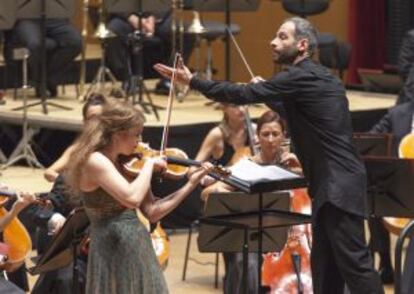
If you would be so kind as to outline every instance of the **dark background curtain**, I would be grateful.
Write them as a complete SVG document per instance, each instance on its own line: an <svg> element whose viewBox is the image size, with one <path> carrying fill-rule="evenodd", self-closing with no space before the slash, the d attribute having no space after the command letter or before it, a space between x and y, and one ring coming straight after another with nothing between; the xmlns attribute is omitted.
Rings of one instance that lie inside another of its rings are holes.
<svg viewBox="0 0 414 294"><path fill-rule="evenodd" d="M410 0L349 0L349 21L348 36L349 41L352 45L352 54L348 77L348 83L358 83L357 68L383 69L385 64L390 65L396 68L398 60L398 56L402 41L406 32L410 29L414 28L414 1Z"/></svg>
<svg viewBox="0 0 414 294"><path fill-rule="evenodd" d="M352 53L348 76L348 83L358 83L357 69L361 68L382 69L385 62L385 37L386 27L385 23L386 9L386 0L349 0L349 28L348 32L349 36L349 41L352 46Z"/></svg>

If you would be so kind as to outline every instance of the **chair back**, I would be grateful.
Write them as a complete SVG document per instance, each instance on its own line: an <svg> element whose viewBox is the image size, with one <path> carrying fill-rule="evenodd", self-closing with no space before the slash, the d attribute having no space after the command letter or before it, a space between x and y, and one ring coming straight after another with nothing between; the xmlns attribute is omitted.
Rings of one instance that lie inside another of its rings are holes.
<svg viewBox="0 0 414 294"><path fill-rule="evenodd" d="M305 18L309 15L314 15L319 14L325 11L329 8L329 0L282 0L282 5L284 9L288 12L292 14L298 15Z"/></svg>

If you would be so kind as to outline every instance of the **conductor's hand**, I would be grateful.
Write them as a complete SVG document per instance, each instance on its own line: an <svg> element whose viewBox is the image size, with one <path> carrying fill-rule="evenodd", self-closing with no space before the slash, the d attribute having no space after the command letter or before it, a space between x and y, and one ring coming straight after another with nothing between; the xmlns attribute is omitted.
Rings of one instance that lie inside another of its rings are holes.
<svg viewBox="0 0 414 294"><path fill-rule="evenodd" d="M175 78L178 83L188 86L190 82L193 76L193 75L189 69L185 66L181 58L180 58L177 65L177 69L175 70L173 68L163 64L158 63L154 65L154 69L160 73L164 78L171 79L173 75L174 71L175 71Z"/></svg>

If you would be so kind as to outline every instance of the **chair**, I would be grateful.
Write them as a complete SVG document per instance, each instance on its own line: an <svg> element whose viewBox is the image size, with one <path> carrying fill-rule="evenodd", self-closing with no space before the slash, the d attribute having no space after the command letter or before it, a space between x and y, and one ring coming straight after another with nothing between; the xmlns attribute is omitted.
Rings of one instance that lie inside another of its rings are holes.
<svg viewBox="0 0 414 294"><path fill-rule="evenodd" d="M206 67L204 72L206 79L212 79L214 73L213 64L212 45L214 41L220 38L224 38L227 35L226 24L221 22L215 21L203 21L202 25L205 29L205 31L197 34L194 34L201 40L205 40L207 45ZM230 24L230 30L233 35L236 35L240 33L240 27L236 24ZM200 49L200 42L196 42L198 43L195 49L197 56L199 56L199 53L197 53ZM199 73L200 68L196 68L197 72ZM198 65L198 59L197 62Z"/></svg>
<svg viewBox="0 0 414 294"><path fill-rule="evenodd" d="M334 46L330 46L324 47L319 48L319 60L321 64L327 67L338 71L338 75L342 81L344 77L344 71L347 70L350 62L351 52L351 44L344 42L336 42Z"/></svg>
<svg viewBox="0 0 414 294"><path fill-rule="evenodd" d="M298 15L304 18L305 18L310 15L314 15L319 14L325 11L329 8L329 0L283 0L282 3L283 8L288 12L294 14Z"/></svg>
<svg viewBox="0 0 414 294"><path fill-rule="evenodd" d="M182 275L182 281L185 281L186 277L186 274L188 266L189 256L191 244L193 230L197 229L199 227L199 223L197 219L190 224L188 231L187 243L186 247L184 263ZM218 284L219 266L219 253L216 253L215 262L215 288L218 288Z"/></svg>

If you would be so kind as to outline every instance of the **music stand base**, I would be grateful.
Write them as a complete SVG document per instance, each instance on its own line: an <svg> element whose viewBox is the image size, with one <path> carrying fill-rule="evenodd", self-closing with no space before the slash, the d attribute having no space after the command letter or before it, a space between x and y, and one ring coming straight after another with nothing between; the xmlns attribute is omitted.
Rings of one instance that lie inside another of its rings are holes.
<svg viewBox="0 0 414 294"><path fill-rule="evenodd" d="M5 169L10 166L23 159L32 167L45 168L38 160L32 148L29 143L35 134L37 134L38 130L32 128L28 128L26 135L20 141L14 150L5 164L0 168Z"/></svg>
<svg viewBox="0 0 414 294"><path fill-rule="evenodd" d="M27 108L34 107L40 105L44 106L44 104L65 110L73 110L73 108L66 106L58 104L59 103L44 101L46 102L41 101L39 102L37 102L29 104L26 106L21 106L11 109L13 111L18 111L24 109L25 107ZM47 114L49 112L46 110L45 114ZM44 109L46 109L45 106Z"/></svg>
<svg viewBox="0 0 414 294"><path fill-rule="evenodd" d="M93 81L90 85L84 96L84 100L85 99L92 93L96 91L96 92L100 93L101 89L105 89L106 80L106 76L108 76L111 83L112 87L110 91L111 93L115 89L115 85L117 81L110 69L103 65L101 65L98 70L96 75ZM121 89L116 89L120 91L121 91L122 95L124 95L123 90Z"/></svg>

